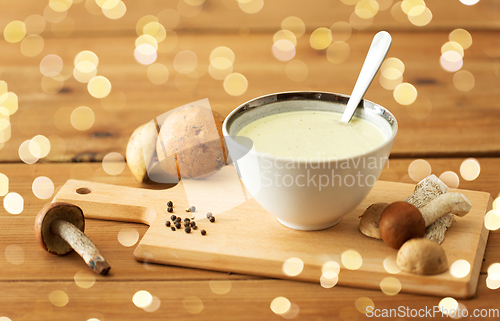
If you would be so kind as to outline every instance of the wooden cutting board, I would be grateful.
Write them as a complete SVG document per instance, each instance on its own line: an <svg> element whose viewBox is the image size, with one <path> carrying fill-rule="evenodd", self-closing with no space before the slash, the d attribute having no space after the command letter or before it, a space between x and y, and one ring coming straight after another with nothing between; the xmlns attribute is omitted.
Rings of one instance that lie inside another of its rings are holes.
<svg viewBox="0 0 500 321"><path fill-rule="evenodd" d="M413 192L414 184L378 181L369 195L354 211L347 215L335 226L326 230L310 232L293 230L285 227L247 195L232 166L227 167L205 180L183 180L177 185L167 190L152 190L111 185L70 179L60 190L53 200L70 202L81 207L88 218L144 223L150 226L134 252L136 259L142 261L204 269L320 283L322 268L327 262L336 261L340 267L337 285L374 289L380 289L381 281L387 277L397 278L401 284L401 292L461 298L471 298L475 293L488 235L483 223L485 213L493 206L489 193L464 190L459 190L472 202L472 209L467 216L455 219L442 244L450 264L460 259L468 261L471 266L470 273L462 278L455 278L448 272L432 276L422 276L401 272L394 274L387 272L383 262L394 263L397 251L385 245L382 241L369 238L358 232L359 217L370 204L378 202L391 202L404 199ZM166 211L166 204L171 199L174 203L174 214L183 217L195 217L199 229L188 234L181 230L173 231L164 224L172 215ZM353 271L352 266L342 264L342 254L349 250L355 250L362 257L362 265ZM215 214L216 222L211 224L204 215L209 211ZM191 205L197 206L196 212L188 213L184 210ZM200 234L201 229L208 231L206 236Z"/></svg>

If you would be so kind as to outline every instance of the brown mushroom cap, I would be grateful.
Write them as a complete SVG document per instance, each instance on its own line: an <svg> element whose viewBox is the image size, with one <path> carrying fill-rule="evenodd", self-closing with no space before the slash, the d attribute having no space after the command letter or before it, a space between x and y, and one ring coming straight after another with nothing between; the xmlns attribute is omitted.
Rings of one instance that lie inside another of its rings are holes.
<svg viewBox="0 0 500 321"><path fill-rule="evenodd" d="M403 201L395 202L386 207L380 216L379 225L379 229L381 237L386 244L398 250L407 240L414 238L422 238L425 234L425 222L419 210L415 206Z"/></svg>
<svg viewBox="0 0 500 321"><path fill-rule="evenodd" d="M34 232L37 240L41 247L50 252L59 255L64 255L73 250L71 246L58 235L53 234L51 231L51 224L56 220L61 220L69 222L79 229L84 233L85 223L83 212L78 206L72 204L61 202L56 202L54 203L50 203L44 206L37 215L35 221Z"/></svg>

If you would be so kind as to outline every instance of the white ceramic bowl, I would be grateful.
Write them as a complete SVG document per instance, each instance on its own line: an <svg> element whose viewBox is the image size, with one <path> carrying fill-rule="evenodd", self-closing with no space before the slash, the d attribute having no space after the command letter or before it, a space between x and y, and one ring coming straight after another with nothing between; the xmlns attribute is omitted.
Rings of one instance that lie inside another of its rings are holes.
<svg viewBox="0 0 500 321"><path fill-rule="evenodd" d="M236 136L240 129L256 119L277 113L307 109L342 112L350 96L323 92L284 92L264 96L251 100L239 106L228 115L223 124L223 131L230 156L236 167L244 185L261 206L275 216L285 226L300 230L317 230L329 228L338 223L340 219L358 206L371 190L387 161L398 129L397 121L389 111L381 106L366 100L362 100L356 111L355 115L371 122L381 129L388 138L383 144L360 155L348 158L328 159L313 158L309 159L298 159L282 158L258 152L253 149L250 139ZM326 183L326 177L331 178ZM280 179L268 179L277 177Z"/></svg>

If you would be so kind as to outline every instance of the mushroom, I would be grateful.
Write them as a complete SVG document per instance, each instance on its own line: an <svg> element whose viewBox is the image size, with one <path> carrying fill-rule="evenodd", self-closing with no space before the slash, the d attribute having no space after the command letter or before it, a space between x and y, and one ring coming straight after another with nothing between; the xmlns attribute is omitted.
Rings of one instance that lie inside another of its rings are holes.
<svg viewBox="0 0 500 321"><path fill-rule="evenodd" d="M379 225L380 234L385 243L398 250L407 240L417 237L423 237L425 233L425 228L444 215L450 213L460 216L466 215L469 211L471 207L471 203L463 194L456 192L442 194L435 198L426 205L420 209L406 202L395 202L386 207L380 216Z"/></svg>
<svg viewBox="0 0 500 321"><path fill-rule="evenodd" d="M165 172L174 177L183 178L192 178L199 179L207 177L213 174L225 165L226 157L226 153L222 131L223 117L216 112L206 107L195 105L187 105L174 109L163 122L158 137L156 149L159 161Z"/></svg>
<svg viewBox="0 0 500 321"><path fill-rule="evenodd" d="M45 205L36 216L34 230L38 243L46 250L51 253L62 256L74 250L82 257L88 266L98 274L105 275L109 272L110 267L99 251L89 238L83 233L85 225L83 211L77 206L72 204L61 202L56 202Z"/></svg>
<svg viewBox="0 0 500 321"><path fill-rule="evenodd" d="M401 269L406 272L425 275L429 275L442 273L448 269L448 263L446 255L444 251L440 245L430 240L421 238L414 238L404 243L398 251L396 262Z"/></svg>
<svg viewBox="0 0 500 321"><path fill-rule="evenodd" d="M134 130L128 142L126 150L126 155L127 163L133 175L138 182L145 182L148 177L148 167L151 163L151 160L155 157L156 151L156 143L158 135L155 124L153 121L140 126Z"/></svg>
<svg viewBox="0 0 500 321"><path fill-rule="evenodd" d="M389 204L387 203L376 203L369 206L362 215L360 221L359 226L359 230L365 235L374 238L379 239L381 238L379 228L379 220L381 215L384 210Z"/></svg>

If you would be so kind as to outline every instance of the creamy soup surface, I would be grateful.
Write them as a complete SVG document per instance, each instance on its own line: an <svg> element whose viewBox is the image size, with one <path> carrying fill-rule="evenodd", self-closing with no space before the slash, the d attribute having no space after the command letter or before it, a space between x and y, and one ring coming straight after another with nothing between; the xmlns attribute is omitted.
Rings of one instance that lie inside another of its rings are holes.
<svg viewBox="0 0 500 321"><path fill-rule="evenodd" d="M269 115L251 122L240 130L237 135L251 138L256 151L281 157L314 159L315 158L344 158L362 154L374 149L379 146L388 139L382 130L371 122L354 116L347 125L339 123L342 114L337 112L306 110Z"/></svg>

